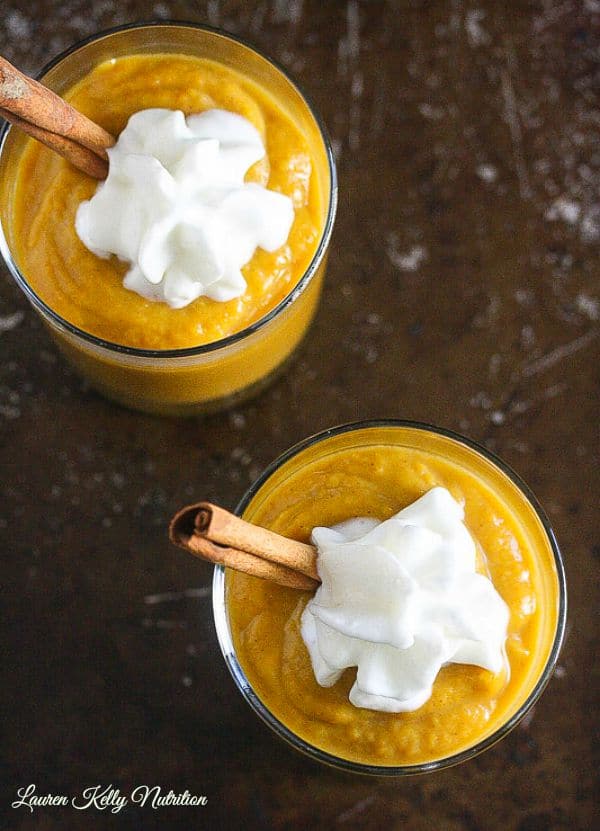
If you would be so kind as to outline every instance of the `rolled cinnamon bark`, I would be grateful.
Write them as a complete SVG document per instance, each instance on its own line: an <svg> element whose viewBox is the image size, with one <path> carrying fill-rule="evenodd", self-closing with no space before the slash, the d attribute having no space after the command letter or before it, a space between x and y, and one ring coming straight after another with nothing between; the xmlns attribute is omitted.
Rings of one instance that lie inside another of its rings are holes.
<svg viewBox="0 0 600 831"><path fill-rule="evenodd" d="M34 126L58 135L89 149L102 158L107 160L106 149L114 145L115 139L111 134L85 116L45 86L23 74L4 58L0 56L0 107Z"/></svg>
<svg viewBox="0 0 600 831"><path fill-rule="evenodd" d="M264 559L279 563L319 581L319 577L316 566L317 552L314 546L284 537L274 532L248 522L216 505L205 502L199 503L195 521L195 528L198 534L219 544L233 547L259 556Z"/></svg>
<svg viewBox="0 0 600 831"><path fill-rule="evenodd" d="M169 534L172 542L193 554L223 565L294 588L306 590L316 590L320 580L316 566L317 554L314 546L292 540L245 521L212 503L202 502L184 508L175 515L170 523Z"/></svg>
<svg viewBox="0 0 600 831"><path fill-rule="evenodd" d="M241 550L218 545L200 536L192 535L184 546L189 552L209 561L218 564L295 589L314 591L318 585L316 581L305 575L286 567L255 555Z"/></svg>
<svg viewBox="0 0 600 831"><path fill-rule="evenodd" d="M0 107L0 116L32 137L41 142L66 159L76 167L94 178L105 179L108 174L108 161L89 149L65 137L39 127Z"/></svg>

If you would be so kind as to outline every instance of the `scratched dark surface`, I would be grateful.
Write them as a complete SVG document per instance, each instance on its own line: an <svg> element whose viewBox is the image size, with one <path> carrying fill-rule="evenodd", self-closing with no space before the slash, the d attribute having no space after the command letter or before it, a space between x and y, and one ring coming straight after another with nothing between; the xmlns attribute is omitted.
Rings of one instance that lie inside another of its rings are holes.
<svg viewBox="0 0 600 831"><path fill-rule="evenodd" d="M593 729L597 721L597 677L593 667L598 601L598 418L600 303L600 110L599 99L600 1L559 2L236 2L2 1L0 52L32 74L61 49L101 28L133 20L170 17L211 23L246 37L286 64L317 104L331 132L339 164L340 204L323 304L308 338L287 375L259 398L229 414L182 422L137 415L106 402L87 389L59 357L27 303L2 267L0 323L0 432L3 628L3 829L366 829L466 831L555 831L598 827ZM558 670L531 717L495 748L459 768L411 780L391 781L346 776L306 760L269 733L239 696L218 651L210 610L211 569L168 546L164 525L174 510L194 497L207 497L232 508L257 474L275 455L306 435L340 422L380 416L407 417L458 430L496 451L527 480L547 510L564 553L570 592L569 628ZM67 808L11 809L18 788L33 782L40 793L75 795L94 784L111 785L126 793L140 783L208 795L206 808L124 809L117 815Z"/></svg>

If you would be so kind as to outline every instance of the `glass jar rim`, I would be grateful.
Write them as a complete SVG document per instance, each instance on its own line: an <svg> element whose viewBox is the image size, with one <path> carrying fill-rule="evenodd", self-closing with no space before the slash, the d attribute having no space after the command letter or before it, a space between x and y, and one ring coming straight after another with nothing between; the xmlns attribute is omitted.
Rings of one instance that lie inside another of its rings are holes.
<svg viewBox="0 0 600 831"><path fill-rule="evenodd" d="M111 341L92 334L69 322L45 303L29 284L14 260L0 219L0 252L11 274L31 303L55 325L73 336L83 340L98 348L133 357L160 359L197 357L214 353L234 345L257 333L291 306L308 286L319 267L330 244L337 207L337 171L331 142L325 124L310 98L282 64L245 39L217 27L184 20L153 20L124 24L103 30L76 42L48 62L36 76L39 81L52 69L72 54L87 46L108 36L131 30L158 27L195 29L225 38L255 53L280 73L303 100L318 129L324 147L330 181L327 212L319 243L309 264L299 280L282 300L266 314L241 330L216 341L191 347L162 350L133 347ZM11 126L7 121L0 131L0 158Z"/></svg>
<svg viewBox="0 0 600 831"><path fill-rule="evenodd" d="M230 631L225 602L225 567L216 565L213 577L213 613L219 644L227 666L239 690L257 715L278 735L302 753L329 766L355 773L387 777L396 777L427 773L453 766L475 757L501 740L515 727L538 700L552 676L563 642L566 624L567 606L566 578L561 554L553 531L546 515L530 488L512 468L491 451L474 441L458 433L423 422L389 418L385 419L370 419L347 423L316 433L297 443L279 456L268 466L246 492L236 508L236 514L241 516L252 499L274 473L284 464L308 448L325 440L350 432L381 427L406 428L428 432L450 439L480 454L507 476L530 504L542 525L553 555L558 585L558 603L556 629L552 645L544 668L529 694L514 714L491 734L470 747L440 759L411 765L374 765L348 760L325 751L306 741L293 732L268 709L253 690L237 658Z"/></svg>

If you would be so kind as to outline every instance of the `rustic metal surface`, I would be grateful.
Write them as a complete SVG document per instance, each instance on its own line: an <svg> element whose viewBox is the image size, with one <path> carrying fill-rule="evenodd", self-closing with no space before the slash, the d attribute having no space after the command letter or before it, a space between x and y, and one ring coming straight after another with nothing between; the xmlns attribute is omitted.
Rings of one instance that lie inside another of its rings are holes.
<svg viewBox="0 0 600 831"><path fill-rule="evenodd" d="M69 44L102 28L138 19L171 18L209 22L246 37L288 66L320 108L335 143L340 175L340 206L322 307L300 354L286 376L258 399L229 414L182 422L137 415L104 401L86 388L59 357L35 315L4 269L0 283L0 386L2 583L5 595L2 706L4 721L2 827L20 829L336 829L553 831L594 827L594 764L592 740L597 694L593 663L598 597L598 453L600 164L598 85L600 4L597 0L526 2L302 2L85 2L81 0L4 0L0 17L0 53L31 74ZM570 626L557 673L532 715L502 743L467 765L418 779L392 782L346 776L302 758L272 735L241 699L218 652L210 611L211 569L168 545L164 525L173 511L193 498L207 498L232 508L260 470L291 443L328 426L362 417L403 416L458 430L496 451L526 479L547 509L564 554L570 591ZM42 793L75 794L97 783L122 789L151 784L208 795L206 808L124 808L118 815L67 808L11 809L18 788L31 783Z"/></svg>

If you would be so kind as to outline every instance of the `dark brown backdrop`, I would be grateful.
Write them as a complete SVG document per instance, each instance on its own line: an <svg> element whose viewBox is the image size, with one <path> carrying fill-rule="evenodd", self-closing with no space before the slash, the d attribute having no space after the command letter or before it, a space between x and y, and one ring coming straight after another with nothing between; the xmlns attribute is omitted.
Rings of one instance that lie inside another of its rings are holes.
<svg viewBox="0 0 600 831"><path fill-rule="evenodd" d="M180 422L132 414L97 397L66 367L5 270L0 281L0 387L2 582L5 598L3 670L5 827L19 829L336 829L557 831L594 827L592 734L597 687L592 665L598 592L598 449L600 170L598 75L600 4L597 0L526 2L225 2L2 0L0 53L33 74L56 52L99 29L137 19L167 17L209 22L246 37L287 65L315 101L330 129L339 161L340 205L322 308L297 360L285 378L256 400L228 415ZM221 660L213 631L209 595L211 569L167 545L164 522L178 506L200 495L233 507L256 474L281 451L312 432L340 422L382 415L424 420L463 432L502 455L529 482L550 515L563 551L570 588L570 623L559 669L532 716L497 747L463 767L408 781L380 781L346 776L309 762L272 737L241 699ZM67 809L11 810L17 788L32 782L43 792L73 794L98 783L129 789L140 782L207 794L206 809L124 810L117 816Z"/></svg>

